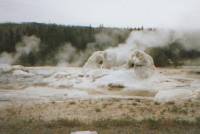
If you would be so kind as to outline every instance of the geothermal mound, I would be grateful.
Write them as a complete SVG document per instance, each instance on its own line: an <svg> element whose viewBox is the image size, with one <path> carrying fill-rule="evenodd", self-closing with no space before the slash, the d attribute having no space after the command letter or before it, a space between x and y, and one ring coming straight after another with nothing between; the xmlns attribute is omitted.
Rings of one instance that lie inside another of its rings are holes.
<svg viewBox="0 0 200 134"><path fill-rule="evenodd" d="M131 51L128 58L126 57L119 57L119 55L110 51L98 51L93 53L92 55L88 60L83 67L86 68L91 68L95 69L99 68L112 69L120 68L121 69L131 69L135 70L132 72L139 78L140 78L144 79L149 77L152 76L155 70L154 62L151 56L144 52L140 50L133 50L135 51Z"/></svg>

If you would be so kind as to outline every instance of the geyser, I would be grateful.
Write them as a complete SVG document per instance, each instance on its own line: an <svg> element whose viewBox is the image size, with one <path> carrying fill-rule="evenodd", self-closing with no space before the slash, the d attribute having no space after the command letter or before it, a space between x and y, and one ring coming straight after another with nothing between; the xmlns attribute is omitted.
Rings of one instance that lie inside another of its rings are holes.
<svg viewBox="0 0 200 134"><path fill-rule="evenodd" d="M134 72L137 78L143 78L141 79L147 78L153 75L153 74L155 70L154 62L152 57L146 53L140 50L135 50L131 55L130 53L130 57L128 61L128 68L133 68L134 70Z"/></svg>

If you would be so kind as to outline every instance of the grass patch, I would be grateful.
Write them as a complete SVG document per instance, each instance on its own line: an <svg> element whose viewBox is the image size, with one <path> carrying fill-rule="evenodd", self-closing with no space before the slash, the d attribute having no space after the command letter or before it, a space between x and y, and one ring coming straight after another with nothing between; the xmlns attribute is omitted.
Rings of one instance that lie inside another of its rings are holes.
<svg viewBox="0 0 200 134"><path fill-rule="evenodd" d="M144 126L146 124L148 128L154 129L158 129L162 123L160 120L156 120L152 118L149 118L144 120L143 119L142 124L144 121Z"/></svg>
<svg viewBox="0 0 200 134"><path fill-rule="evenodd" d="M200 133L200 117L196 118L196 122L190 122L183 120L165 120L163 119L157 120L153 118L148 118L140 121L133 119L129 118L117 119L104 119L87 123L87 121L82 122L76 119L72 120L66 119L61 119L49 122L47 122L40 120L22 120L18 119L10 121L0 121L0 133L19 134L23 134L27 133L32 134L42 133L40 134L53 133L57 133L64 134L69 133L73 131L77 131L92 130L102 134L127 134L135 132L138 133L144 133L169 134L173 133L174 134L185 134Z"/></svg>
<svg viewBox="0 0 200 134"><path fill-rule="evenodd" d="M58 119L60 120L55 120L50 122L46 122L46 124L44 124L48 127L52 127L63 126L71 127L75 127L83 125L85 125L85 124L76 119L71 120L65 119Z"/></svg>
<svg viewBox="0 0 200 134"><path fill-rule="evenodd" d="M196 122L199 127L200 127L200 116L198 117L196 117Z"/></svg>
<svg viewBox="0 0 200 134"><path fill-rule="evenodd" d="M110 127L120 127L133 125L137 124L137 121L133 119L104 119L100 120L93 122L93 125L97 127L105 128Z"/></svg>
<svg viewBox="0 0 200 134"><path fill-rule="evenodd" d="M101 109L100 108L96 108L95 111L97 112L101 112Z"/></svg>
<svg viewBox="0 0 200 134"><path fill-rule="evenodd" d="M75 105L77 103L75 101L71 101L70 103L69 101L69 105Z"/></svg>

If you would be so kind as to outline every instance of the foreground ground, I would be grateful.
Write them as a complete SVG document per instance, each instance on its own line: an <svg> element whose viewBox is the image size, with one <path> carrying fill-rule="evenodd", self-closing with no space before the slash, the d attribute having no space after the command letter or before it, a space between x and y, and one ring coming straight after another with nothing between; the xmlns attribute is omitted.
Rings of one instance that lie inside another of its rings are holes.
<svg viewBox="0 0 200 134"><path fill-rule="evenodd" d="M59 133L69 133L76 130L94 130L101 134L119 134L142 133L163 133L192 134L200 133L200 101L198 96L194 98L190 97L183 100L174 100L161 102L154 100L158 90L122 90L121 87L110 87L107 89L94 90L90 89L77 89L65 84L68 81L64 81L64 84L59 82L68 77L68 74L58 73L60 74L55 76L56 80L54 79L49 84L42 82L56 73L55 68L22 68L23 72L16 72L17 69L12 69L5 72L0 76L1 83L0 84L0 133ZM168 79L163 83L156 83L159 85L165 85L167 81L169 86L161 86L158 88L169 88L173 87L174 89L195 90L195 91L200 88L197 81L199 80L199 68L181 68L177 69L158 69L159 73L166 75ZM57 82L52 85L53 81L57 81ZM70 70L71 74L75 70ZM82 92L87 90L87 94ZM79 91L81 92L74 92L74 90ZM44 72L44 70L48 70L48 72ZM59 71L64 72L61 69Z"/></svg>
<svg viewBox="0 0 200 134"><path fill-rule="evenodd" d="M191 134L200 132L200 102L195 102L189 101L179 104L171 102L166 104L160 104L150 100L142 99L137 99L113 99L91 100L70 100L63 102L55 102L28 104L17 104L13 103L13 104L0 111L1 120L0 123L0 133L60 133L69 133L76 130L95 130L102 134L127 134L135 132L136 133L169 133L186 134L191 133Z"/></svg>

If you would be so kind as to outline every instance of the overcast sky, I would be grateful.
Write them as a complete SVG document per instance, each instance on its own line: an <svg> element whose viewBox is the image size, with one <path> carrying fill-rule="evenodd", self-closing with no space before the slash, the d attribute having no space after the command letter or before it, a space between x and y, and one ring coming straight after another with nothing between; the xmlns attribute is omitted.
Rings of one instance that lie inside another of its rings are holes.
<svg viewBox="0 0 200 134"><path fill-rule="evenodd" d="M200 28L200 0L0 0L0 22L36 22L55 23L59 24L72 25L88 25L97 26L102 23L105 26L130 27L138 26L151 27L174 28Z"/></svg>

